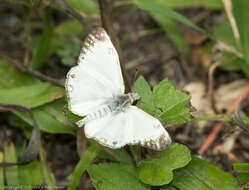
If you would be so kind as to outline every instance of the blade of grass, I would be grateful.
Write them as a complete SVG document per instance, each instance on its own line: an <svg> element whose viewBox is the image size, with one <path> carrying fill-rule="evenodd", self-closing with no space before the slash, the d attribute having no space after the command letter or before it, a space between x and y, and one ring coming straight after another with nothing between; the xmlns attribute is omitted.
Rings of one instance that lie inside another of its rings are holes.
<svg viewBox="0 0 249 190"><path fill-rule="evenodd" d="M178 21L189 26L198 31L208 36L211 35L206 32L206 31L199 27L195 24L180 14L173 10L165 6L161 6L163 5L156 1L146 0L134 0L134 3L137 4L138 7L151 13L154 13L159 14L163 17L171 18L172 19L176 21Z"/></svg>
<svg viewBox="0 0 249 190"><path fill-rule="evenodd" d="M11 187L20 185L19 180L18 167L16 164L15 166L7 167L5 168L6 178L7 185L11 186ZM14 144L10 141L6 141L4 144L4 157L5 162L13 163L17 163L16 151L15 150Z"/></svg>
<svg viewBox="0 0 249 190"><path fill-rule="evenodd" d="M4 172L2 167L0 167L0 187L4 187ZM3 160L4 156L2 152L0 152L0 153L0 162L3 162L4 158Z"/></svg>
<svg viewBox="0 0 249 190"><path fill-rule="evenodd" d="M26 187L27 189L31 189L32 185L35 186L41 186L43 183L42 166L40 162L36 160L35 160L31 163L26 165L20 166L19 165L20 177L20 183ZM29 174L32 173L32 175Z"/></svg>
<svg viewBox="0 0 249 190"><path fill-rule="evenodd" d="M82 175L85 171L92 161L96 156L98 152L98 147L95 143L94 145L91 145L83 154L80 160L76 166L72 174L72 176L69 182L68 189L69 190L75 190L79 183Z"/></svg>
<svg viewBox="0 0 249 190"><path fill-rule="evenodd" d="M55 190L57 189L53 187L56 187L56 183L55 178L52 172L48 166L47 167L46 158L46 154L43 148L42 147L41 145L40 148L40 160L42 164L42 168L43 178L46 185L47 183L47 186L49 186L51 190Z"/></svg>

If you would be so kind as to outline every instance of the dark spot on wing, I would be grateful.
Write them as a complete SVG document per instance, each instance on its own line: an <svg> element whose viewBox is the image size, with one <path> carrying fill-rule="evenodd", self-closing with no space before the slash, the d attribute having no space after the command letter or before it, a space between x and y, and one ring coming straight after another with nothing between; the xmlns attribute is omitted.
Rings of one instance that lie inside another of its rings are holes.
<svg viewBox="0 0 249 190"><path fill-rule="evenodd" d="M92 34L95 38L96 39L100 41L105 41L106 39L106 33L104 29L103 28L99 28L95 30L92 32Z"/></svg>
<svg viewBox="0 0 249 190"><path fill-rule="evenodd" d="M108 50L108 54L113 54L114 49L112 48L108 48L107 52Z"/></svg>
<svg viewBox="0 0 249 190"><path fill-rule="evenodd" d="M73 87L70 83L67 87L68 92L72 92L73 91Z"/></svg>
<svg viewBox="0 0 249 190"><path fill-rule="evenodd" d="M72 77L70 78L75 78L76 75L74 74L69 75Z"/></svg>
<svg viewBox="0 0 249 190"><path fill-rule="evenodd" d="M140 142L138 143L145 147L155 150L157 150L157 151L165 149L171 142L171 140L163 134L164 135L159 136L157 139L151 140L153 139L146 140L142 142Z"/></svg>
<svg viewBox="0 0 249 190"><path fill-rule="evenodd" d="M99 28L94 30L85 38L84 44L83 42L83 46L81 50L80 55L78 62L78 65L82 58L83 59L84 59L84 55L86 55L89 50L91 52L92 47L94 47L95 43L99 41L104 41L108 40L108 36L103 28Z"/></svg>

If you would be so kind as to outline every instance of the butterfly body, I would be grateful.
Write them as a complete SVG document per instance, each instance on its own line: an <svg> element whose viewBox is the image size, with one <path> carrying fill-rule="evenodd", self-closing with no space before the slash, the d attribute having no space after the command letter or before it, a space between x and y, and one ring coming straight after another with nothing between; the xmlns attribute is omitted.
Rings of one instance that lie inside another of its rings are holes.
<svg viewBox="0 0 249 190"><path fill-rule="evenodd" d="M109 99L104 103L104 106L97 110L89 114L83 119L77 122L78 126L82 126L88 122L105 116L105 115L109 113L118 114L118 112L125 111L126 106L134 104L133 103L133 102L140 99L139 95L136 93L129 93L127 94L122 94Z"/></svg>
<svg viewBox="0 0 249 190"><path fill-rule="evenodd" d="M124 111L125 107L128 105L132 105L135 101L140 99L140 96L136 93L130 93L126 94L122 94L115 97L106 102L110 107L112 111Z"/></svg>
<svg viewBox="0 0 249 190"><path fill-rule="evenodd" d="M112 148L120 148L128 144L138 144L156 150L161 150L168 146L171 142L171 139L159 120L133 105L134 101L139 100L139 95L133 92L126 94L124 93L125 89L121 70L118 55L109 37L103 28L101 28L94 31L90 34L87 37L78 60L78 65L70 69L67 75L66 86L65 84L68 100L68 104L70 111L77 115L85 117L76 123L81 128L84 124L85 137L94 139L103 145Z"/></svg>

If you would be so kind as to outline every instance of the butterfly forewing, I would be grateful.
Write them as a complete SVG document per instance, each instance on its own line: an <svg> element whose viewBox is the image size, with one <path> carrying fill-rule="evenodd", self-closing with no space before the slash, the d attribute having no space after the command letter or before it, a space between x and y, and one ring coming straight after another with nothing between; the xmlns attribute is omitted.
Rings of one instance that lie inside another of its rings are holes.
<svg viewBox="0 0 249 190"><path fill-rule="evenodd" d="M118 55L110 39L104 30L100 28L96 30L86 37L81 53L78 60L78 65L72 68L67 75L66 84L66 88L68 99L69 109L74 113L81 116L85 116L104 104L107 99L112 98L116 95L123 94L124 92L124 85L120 67Z"/></svg>
<svg viewBox="0 0 249 190"><path fill-rule="evenodd" d="M121 94L124 93L124 85L120 66L118 54L105 30L101 28L100 28L87 35L89 36L85 39L84 46L79 57L78 64L83 66L92 71L94 71L101 74L108 82L109 80L109 86L107 87L117 94Z"/></svg>

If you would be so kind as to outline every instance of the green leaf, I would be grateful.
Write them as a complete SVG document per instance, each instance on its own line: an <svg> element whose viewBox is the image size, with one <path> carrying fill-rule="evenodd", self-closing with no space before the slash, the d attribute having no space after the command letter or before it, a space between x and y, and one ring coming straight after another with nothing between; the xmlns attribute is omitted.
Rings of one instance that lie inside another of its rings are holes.
<svg viewBox="0 0 249 190"><path fill-rule="evenodd" d="M160 13L161 17L164 17L169 18L173 20L178 21L191 27L196 30L201 32L205 34L207 34L205 31L186 18L180 14L169 8L160 3L158 0L150 1L152 0L134 0L134 3L140 8L149 12L153 14L153 13L159 15Z"/></svg>
<svg viewBox="0 0 249 190"><path fill-rule="evenodd" d="M7 184L12 187L16 185L16 186L20 184L19 178L18 167L19 166L13 166L5 168L5 172ZM4 144L4 161L7 162L12 163L16 163L17 161L16 153L14 145L11 141L6 141Z"/></svg>
<svg viewBox="0 0 249 190"><path fill-rule="evenodd" d="M224 52L221 57L221 61L224 63L220 66L224 69L230 71L240 71L241 69L241 64L245 63L244 62L244 61L240 59L236 56L232 54L225 52ZM242 63L240 63L241 60ZM239 65L238 63L239 62Z"/></svg>
<svg viewBox="0 0 249 190"><path fill-rule="evenodd" d="M98 146L95 144L91 146L85 151L80 160L77 164L72 174L72 176L69 182L68 189L69 190L75 190L77 187L80 181L81 177L87 168L91 163L98 153Z"/></svg>
<svg viewBox="0 0 249 190"><path fill-rule="evenodd" d="M142 102L150 106L154 107L153 96L153 94L149 85L146 80L145 80L143 76L139 76L137 80L135 82L133 86L132 91L137 92L139 95L140 93L141 101Z"/></svg>
<svg viewBox="0 0 249 190"><path fill-rule="evenodd" d="M0 167L0 187L3 187L4 185L4 172L3 167ZM0 152L0 163L4 161L4 157L3 152Z"/></svg>
<svg viewBox="0 0 249 190"><path fill-rule="evenodd" d="M106 147L101 147L101 148L98 154L99 157L107 159L113 161L117 161L123 163L129 164L133 164L132 158L130 156L126 150L122 149L113 149Z"/></svg>
<svg viewBox="0 0 249 190"><path fill-rule="evenodd" d="M233 15L234 15L236 22L237 27L240 35L240 43L242 52L248 63L249 61L249 34L249 27L248 23L249 13L248 11L249 7L249 1L247 0L232 0Z"/></svg>
<svg viewBox="0 0 249 190"><path fill-rule="evenodd" d="M168 184L173 178L173 170L179 168L181 168L185 166L190 162L191 158L190 152L186 146L179 144L175 144L164 150L158 153L154 156L148 159L140 166L139 177L144 183L156 186Z"/></svg>
<svg viewBox="0 0 249 190"><path fill-rule="evenodd" d="M0 60L0 89L7 89L20 87L24 86L37 84L41 82L40 81L32 77L17 70L12 66L4 61Z"/></svg>
<svg viewBox="0 0 249 190"><path fill-rule="evenodd" d="M185 105L189 102L190 98L187 94L179 92L177 92L171 83L166 79L162 80L157 86L155 86L153 90L154 94L154 102L156 107L160 109L161 109L162 113L160 113L159 117L162 123L165 124L178 124L183 123L190 119L189 110Z"/></svg>
<svg viewBox="0 0 249 190"><path fill-rule="evenodd" d="M139 181L137 170L134 166L125 164L115 164L113 163L109 164L105 164L91 165L87 170L88 174L90 175L93 186L98 190L149 190L150 188L144 184Z"/></svg>
<svg viewBox="0 0 249 190"><path fill-rule="evenodd" d="M48 104L32 109L32 111L40 129L41 130L45 132L56 134L58 133L65 134L63 133L75 135L75 128L73 128L74 125L66 118L62 112L63 107L65 103L63 100L58 100L56 101ZM15 111L14 113L18 116L23 120L32 126L32 121L27 115L22 112Z"/></svg>
<svg viewBox="0 0 249 190"><path fill-rule="evenodd" d="M237 164L233 164L233 169L238 172L238 181L241 183L249 183L249 163L235 163Z"/></svg>
<svg viewBox="0 0 249 190"><path fill-rule="evenodd" d="M139 77L135 82L132 88L133 93L134 92L136 92L140 95L141 99L138 102L136 106L137 106L148 113L152 115L155 115L156 109L154 104L153 95L153 94L149 85L146 81L142 76L139 76Z"/></svg>
<svg viewBox="0 0 249 190"><path fill-rule="evenodd" d="M232 54L224 52L222 55L221 59L223 63L221 66L223 69L230 71L242 71L248 78L249 76L249 63L248 63L244 60Z"/></svg>
<svg viewBox="0 0 249 190"><path fill-rule="evenodd" d="M49 50L51 47L52 41L54 38L53 27L51 21L52 21L52 17L50 9L49 10L48 8L43 11L44 13L44 22L43 27L44 25L44 31L41 38L40 38L38 42L34 48L32 48L32 56L29 66L32 69L40 69L49 55Z"/></svg>
<svg viewBox="0 0 249 190"><path fill-rule="evenodd" d="M15 127L21 130L24 136L28 139L30 138L32 131L32 126L27 123L13 113L9 113L8 116L8 123L11 127Z"/></svg>
<svg viewBox="0 0 249 190"><path fill-rule="evenodd" d="M243 116L242 115L242 119L245 123L249 124L249 117Z"/></svg>
<svg viewBox="0 0 249 190"><path fill-rule="evenodd" d="M97 14L99 11L97 6L95 2L91 0L66 0L67 3L72 7L81 12L88 14Z"/></svg>
<svg viewBox="0 0 249 190"><path fill-rule="evenodd" d="M70 42L65 42L63 45L63 47L57 50L56 54L59 56L62 62L62 64L66 65L67 66L71 66L69 67L76 65L77 61L76 61L78 56L80 53L81 46L78 44L77 44Z"/></svg>
<svg viewBox="0 0 249 190"><path fill-rule="evenodd" d="M174 172L174 178L171 184L165 187L172 186L173 186L177 188L177 190L241 190L242 188L237 183L236 179L231 175L225 172L211 164L197 157L193 157L191 161L186 167L179 169ZM163 188L163 190L165 190L168 188Z"/></svg>
<svg viewBox="0 0 249 190"><path fill-rule="evenodd" d="M64 89L57 87L53 86L49 83L40 83L38 84L32 85L15 88L7 89L0 89L0 102L2 103L9 104L13 104L20 105L25 107L32 108L42 105L46 103L51 102L64 96L65 94Z"/></svg>
<svg viewBox="0 0 249 190"><path fill-rule="evenodd" d="M237 163L233 164L233 170L240 172L249 172L249 163Z"/></svg>
<svg viewBox="0 0 249 190"><path fill-rule="evenodd" d="M48 83L43 83L39 81L34 78L22 73L3 61L0 60L0 102L5 103L22 105L30 108L38 106L55 100L64 96L65 93L63 88L56 87Z"/></svg>
<svg viewBox="0 0 249 190"><path fill-rule="evenodd" d="M20 180L23 186L24 185L32 185L36 186L44 184L43 183L42 166L40 162L36 160L35 160L29 164L21 166L19 166L20 176ZM32 173L32 175L29 174Z"/></svg>
<svg viewBox="0 0 249 190"><path fill-rule="evenodd" d="M238 176L238 181L241 183L249 183L249 173L239 173Z"/></svg>
<svg viewBox="0 0 249 190"><path fill-rule="evenodd" d="M57 34L67 36L81 37L85 35L85 33L83 29L82 25L78 20L74 19L69 19L71 20L68 20L64 22L57 26L56 25L55 32Z"/></svg>
<svg viewBox="0 0 249 190"><path fill-rule="evenodd" d="M185 105L190 101L190 97L184 93L177 92L171 83L166 79L162 81L156 86L154 88L152 93L148 84L143 77L139 77L135 83L132 89L133 92L137 92L141 98L137 105L140 108L146 112L159 119L164 124L177 124L184 123L190 119L189 110Z"/></svg>
<svg viewBox="0 0 249 190"><path fill-rule="evenodd" d="M232 29L230 24L227 20L227 22L217 25L214 28L214 33L215 37L221 41L222 41L237 49L238 51L240 48L237 43L234 37Z"/></svg>

